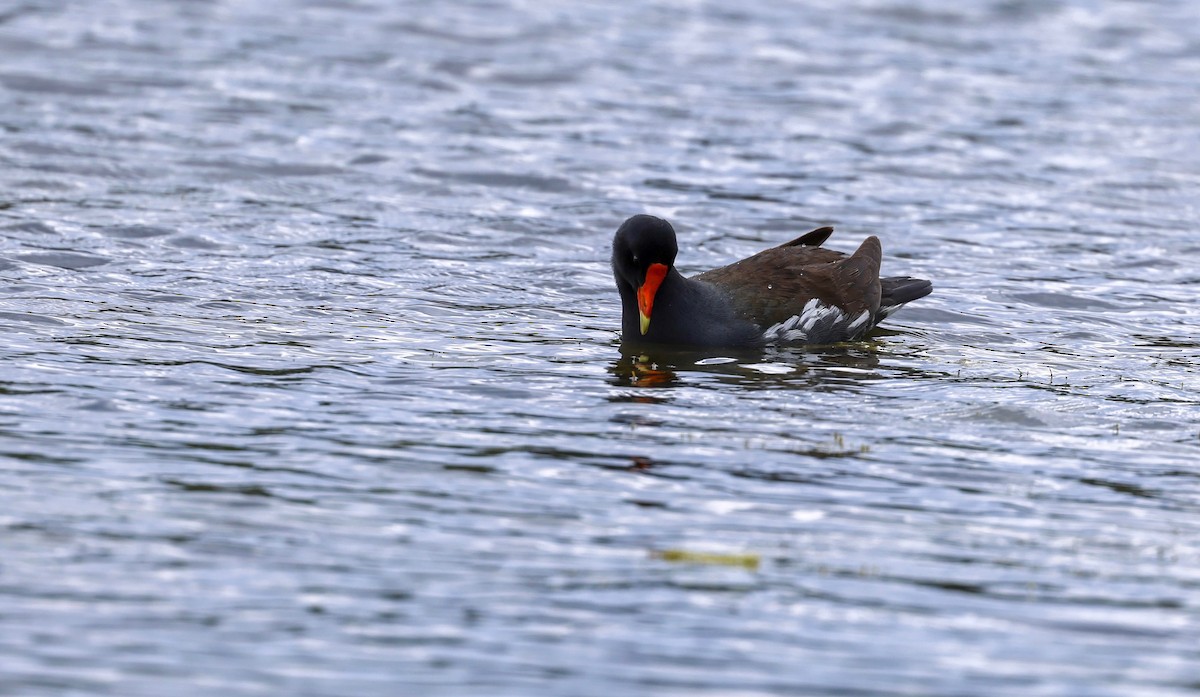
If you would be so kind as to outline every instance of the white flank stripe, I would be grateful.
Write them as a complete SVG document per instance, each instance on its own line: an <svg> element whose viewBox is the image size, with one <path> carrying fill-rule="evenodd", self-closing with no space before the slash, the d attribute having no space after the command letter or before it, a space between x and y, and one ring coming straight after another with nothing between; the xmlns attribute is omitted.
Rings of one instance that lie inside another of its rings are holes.
<svg viewBox="0 0 1200 697"><path fill-rule="evenodd" d="M814 298L806 303L800 314L791 317L766 329L762 334L766 342L808 342L811 331L819 324L831 328L845 321L845 315L839 308L823 304ZM864 311L850 327L865 321L869 315Z"/></svg>
<svg viewBox="0 0 1200 697"><path fill-rule="evenodd" d="M858 317L848 324L846 328L849 333L853 334L859 331L866 323L869 319L870 315L869 311L865 310L860 313Z"/></svg>

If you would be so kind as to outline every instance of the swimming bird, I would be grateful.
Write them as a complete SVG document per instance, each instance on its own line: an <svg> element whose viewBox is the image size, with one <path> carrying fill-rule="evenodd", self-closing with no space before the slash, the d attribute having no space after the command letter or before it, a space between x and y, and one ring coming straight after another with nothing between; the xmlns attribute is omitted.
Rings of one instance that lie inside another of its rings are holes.
<svg viewBox="0 0 1200 697"><path fill-rule="evenodd" d="M833 227L823 227L732 264L685 278L674 266L678 250L676 233L670 222L647 214L633 215L620 226L614 235L611 264L622 304L622 342L627 345L666 345L684 348L720 347L753 348L774 344L825 344L860 339L903 305L930 294L933 286L929 280L907 277L879 278L882 248L876 236L870 236L850 255L820 247L833 232Z"/></svg>

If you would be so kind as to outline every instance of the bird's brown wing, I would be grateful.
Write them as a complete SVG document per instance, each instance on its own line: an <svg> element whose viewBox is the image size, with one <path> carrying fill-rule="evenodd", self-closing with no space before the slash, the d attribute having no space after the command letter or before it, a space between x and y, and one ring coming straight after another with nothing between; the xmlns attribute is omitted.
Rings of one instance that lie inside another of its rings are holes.
<svg viewBox="0 0 1200 697"><path fill-rule="evenodd" d="M850 318L868 309L873 317L878 310L880 297L879 272L881 249L878 239L872 236L866 239L856 252L850 255L802 243L803 237L781 246L765 250L739 262L697 275L695 279L716 285L726 291L740 315L764 327L782 322L801 313L806 303L815 298L824 304L840 308Z"/></svg>

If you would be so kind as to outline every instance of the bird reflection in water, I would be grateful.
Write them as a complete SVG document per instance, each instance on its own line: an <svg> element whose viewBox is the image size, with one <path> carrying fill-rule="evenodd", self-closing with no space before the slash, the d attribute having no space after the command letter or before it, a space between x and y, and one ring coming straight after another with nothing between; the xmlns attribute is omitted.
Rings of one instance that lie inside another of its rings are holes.
<svg viewBox="0 0 1200 697"><path fill-rule="evenodd" d="M669 387L680 383L675 371L654 360L648 355L627 354L614 365L614 371L619 378L624 378L625 384L637 387ZM647 398L646 401L654 401Z"/></svg>
<svg viewBox="0 0 1200 697"><path fill-rule="evenodd" d="M624 387L649 388L653 390L625 393L609 399L626 402L659 403L672 400L673 391L658 392L659 388L679 388L693 382L710 378L751 389L771 389L783 386L813 389L830 389L884 379L886 374L878 371L881 365L881 346L877 341L868 340L817 347L780 347L747 352L726 351L719 357L694 351L666 349L651 351L625 352L609 365L613 385Z"/></svg>
<svg viewBox="0 0 1200 697"><path fill-rule="evenodd" d="M676 369L688 370L693 369L722 372L721 366L725 364L735 366L738 359L731 357L713 357L711 352L707 352L673 347L657 347L652 351L643 350L633 351L622 350L621 357L609 367L616 378L616 385L657 388L681 386L684 382L677 374ZM761 351L730 351L731 355L747 357L761 355ZM652 398L644 401L657 401Z"/></svg>

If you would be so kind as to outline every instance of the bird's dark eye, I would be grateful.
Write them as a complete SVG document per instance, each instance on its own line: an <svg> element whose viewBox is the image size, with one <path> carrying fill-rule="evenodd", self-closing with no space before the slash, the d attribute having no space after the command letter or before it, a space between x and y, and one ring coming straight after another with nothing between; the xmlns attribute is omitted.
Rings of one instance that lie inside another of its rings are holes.
<svg viewBox="0 0 1200 697"><path fill-rule="evenodd" d="M637 264L639 260L638 255L634 254L632 256L632 261L635 265Z"/></svg>

